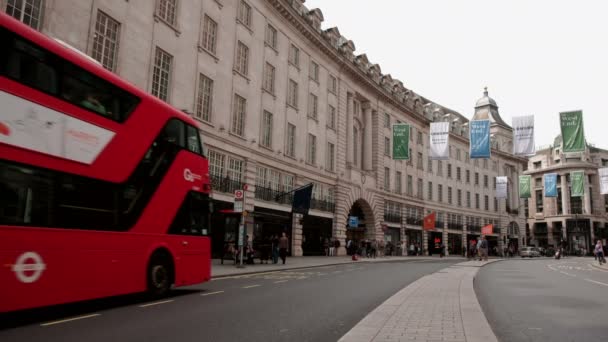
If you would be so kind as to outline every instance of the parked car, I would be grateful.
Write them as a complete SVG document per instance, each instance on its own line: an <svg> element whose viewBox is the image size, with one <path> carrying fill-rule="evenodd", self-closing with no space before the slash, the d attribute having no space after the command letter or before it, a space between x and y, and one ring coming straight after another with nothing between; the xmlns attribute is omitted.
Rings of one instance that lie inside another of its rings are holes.
<svg viewBox="0 0 608 342"><path fill-rule="evenodd" d="M541 255L540 251L535 247L524 247L520 249L520 255L522 258L527 257L533 258L534 257L540 257Z"/></svg>

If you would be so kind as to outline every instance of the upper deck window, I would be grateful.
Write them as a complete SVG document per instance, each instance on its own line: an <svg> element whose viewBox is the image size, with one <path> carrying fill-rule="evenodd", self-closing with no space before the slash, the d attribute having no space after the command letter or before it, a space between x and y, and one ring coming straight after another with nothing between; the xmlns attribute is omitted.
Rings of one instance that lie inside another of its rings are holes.
<svg viewBox="0 0 608 342"><path fill-rule="evenodd" d="M4 28L0 28L0 46L6 47L5 53L0 54L0 75L14 80L28 86L115 121L122 122L126 120L139 102L139 98L84 69L20 37Z"/></svg>

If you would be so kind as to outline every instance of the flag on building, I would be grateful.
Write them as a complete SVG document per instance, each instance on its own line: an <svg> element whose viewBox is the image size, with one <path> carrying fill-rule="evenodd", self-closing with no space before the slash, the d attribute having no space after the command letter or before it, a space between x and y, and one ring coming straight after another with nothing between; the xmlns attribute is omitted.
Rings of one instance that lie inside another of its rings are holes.
<svg viewBox="0 0 608 342"><path fill-rule="evenodd" d="M600 185L600 194L605 195L603 194L608 194L608 168L601 168L598 170Z"/></svg>
<svg viewBox="0 0 608 342"><path fill-rule="evenodd" d="M490 158L490 120L474 120L470 122L470 133L469 131L470 139L470 158Z"/></svg>
<svg viewBox="0 0 608 342"><path fill-rule="evenodd" d="M571 180L571 196L574 197L582 197L584 193L584 189L585 177L584 171L573 171L570 176Z"/></svg>
<svg viewBox="0 0 608 342"><path fill-rule="evenodd" d="M430 143L430 149L429 154L431 159L436 160L444 160L449 158L449 132L450 122L432 122L430 125L430 133L429 137Z"/></svg>
<svg viewBox="0 0 608 342"><path fill-rule="evenodd" d="M557 189L557 174L555 173L549 173L544 175L544 196L547 197L556 197L558 196Z"/></svg>
<svg viewBox="0 0 608 342"><path fill-rule="evenodd" d="M423 225L423 229L426 230L432 230L435 228L436 218L436 214L437 213L433 212L428 215L424 217Z"/></svg>
<svg viewBox="0 0 608 342"><path fill-rule="evenodd" d="M571 152L581 152L585 150L586 145L584 131L582 111L572 111L570 112L564 112L560 113L560 123L563 142L562 150L566 153Z"/></svg>
<svg viewBox="0 0 608 342"><path fill-rule="evenodd" d="M508 178L505 176L499 176L497 177L496 178L496 198L507 198L507 190Z"/></svg>
<svg viewBox="0 0 608 342"><path fill-rule="evenodd" d="M512 121L513 127L513 154L519 156L531 156L535 154L534 124L534 115L527 116L513 117Z"/></svg>
<svg viewBox="0 0 608 342"><path fill-rule="evenodd" d="M531 176L529 175L521 175L523 176L519 176L519 197L522 198L531 198Z"/></svg>
<svg viewBox="0 0 608 342"><path fill-rule="evenodd" d="M392 128L393 130L393 160L409 160L410 158L409 154L410 126L409 124L404 124L401 123L397 124L393 124Z"/></svg>
<svg viewBox="0 0 608 342"><path fill-rule="evenodd" d="M493 234L493 224L489 224L482 227L481 232L484 235L488 235Z"/></svg>

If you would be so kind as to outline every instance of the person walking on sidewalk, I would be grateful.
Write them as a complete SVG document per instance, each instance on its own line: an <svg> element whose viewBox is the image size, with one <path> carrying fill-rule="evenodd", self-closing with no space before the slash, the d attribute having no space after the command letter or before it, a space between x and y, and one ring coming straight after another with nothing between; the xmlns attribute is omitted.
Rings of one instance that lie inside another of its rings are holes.
<svg viewBox="0 0 608 342"><path fill-rule="evenodd" d="M327 256L331 256L330 243L330 242L329 238L325 237L327 238L323 239L323 245L324 255Z"/></svg>
<svg viewBox="0 0 608 342"><path fill-rule="evenodd" d="M480 259L478 260L483 261L481 260L486 261L488 260L488 241L487 241L485 236L484 235L479 243Z"/></svg>
<svg viewBox="0 0 608 342"><path fill-rule="evenodd" d="M279 239L277 235L273 235L271 240L272 244L272 252L271 250L272 256L272 260L273 264L277 264L278 263L279 255Z"/></svg>
<svg viewBox="0 0 608 342"><path fill-rule="evenodd" d="M329 247L333 249L332 256L334 256L338 255L338 251L341 246L340 240L337 238L335 238L333 242L333 247Z"/></svg>
<svg viewBox="0 0 608 342"><path fill-rule="evenodd" d="M289 241L287 237L285 232L283 232L281 237L279 239L279 254L282 261L282 265L286 263L287 251L289 245Z"/></svg>
<svg viewBox="0 0 608 342"><path fill-rule="evenodd" d="M604 254L604 251L601 240L597 240L597 243L595 247L595 254L598 260L600 265L603 263L607 263L606 262Z"/></svg>

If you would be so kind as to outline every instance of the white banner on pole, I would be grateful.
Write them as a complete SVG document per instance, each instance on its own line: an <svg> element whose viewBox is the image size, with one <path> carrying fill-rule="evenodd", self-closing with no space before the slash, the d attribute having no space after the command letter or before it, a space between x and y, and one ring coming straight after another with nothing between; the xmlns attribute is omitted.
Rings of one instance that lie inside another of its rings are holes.
<svg viewBox="0 0 608 342"><path fill-rule="evenodd" d="M449 122L432 122L430 125L430 133L429 137L430 141L430 158L434 160L443 160L449 158Z"/></svg>
<svg viewBox="0 0 608 342"><path fill-rule="evenodd" d="M496 198L507 198L507 186L508 180L506 176L498 176L500 177L496 177Z"/></svg>
<svg viewBox="0 0 608 342"><path fill-rule="evenodd" d="M512 121L513 129L513 154L519 156L531 156L535 154L534 124L534 115L527 116L513 117Z"/></svg>
<svg viewBox="0 0 608 342"><path fill-rule="evenodd" d="M608 194L608 168L600 168L598 170L600 181L600 194Z"/></svg>

